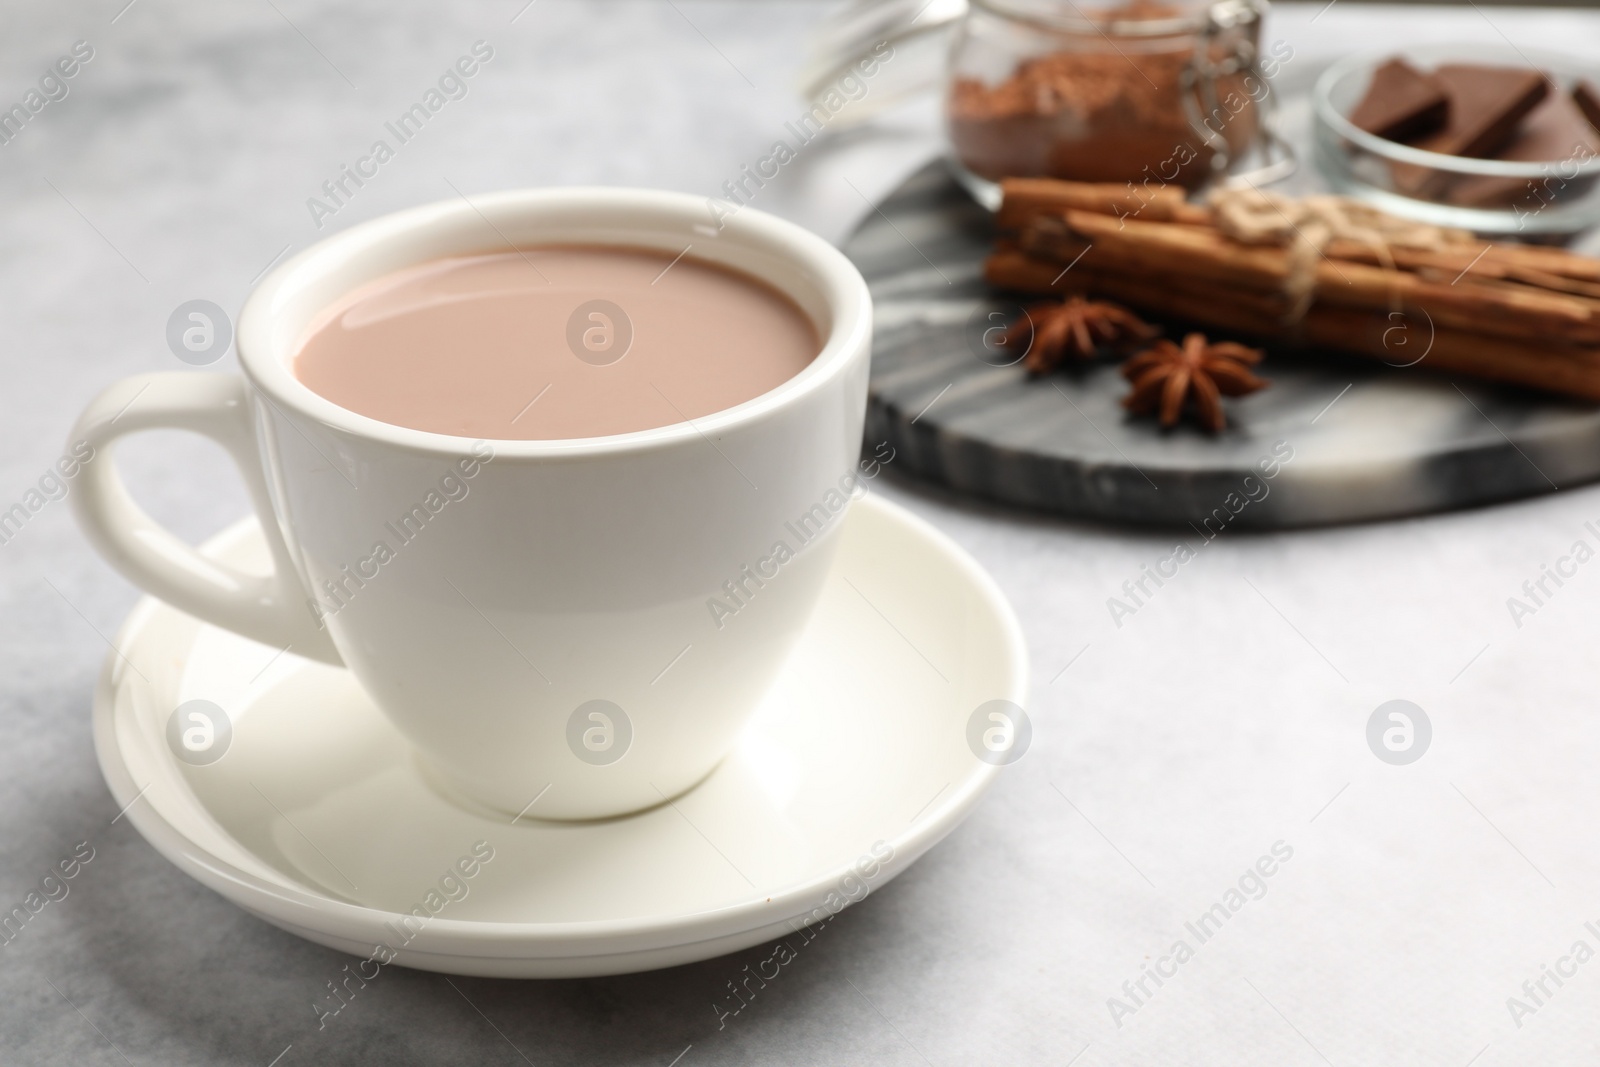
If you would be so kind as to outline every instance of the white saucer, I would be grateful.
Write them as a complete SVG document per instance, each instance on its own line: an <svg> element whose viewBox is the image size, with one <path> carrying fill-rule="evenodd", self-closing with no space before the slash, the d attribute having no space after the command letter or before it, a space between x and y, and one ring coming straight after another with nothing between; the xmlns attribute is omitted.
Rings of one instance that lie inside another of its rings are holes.
<svg viewBox="0 0 1600 1067"><path fill-rule="evenodd" d="M299 659L206 625L155 600L143 600L122 628L96 691L94 730L100 764L116 800L139 831L181 870L250 912L294 934L364 957L386 944L401 965L460 974L508 977L568 977L623 973L698 961L772 940L884 885L956 826L1000 771L969 748L968 723L987 700L1025 701L1027 670L1022 634L1008 604L981 568L942 534L897 506L866 496L850 510L835 571L801 645L733 754L698 786L672 803L634 816L588 823L539 822L536 804L516 822L449 802L424 778L410 750L345 671ZM205 766L181 761L166 739L176 707L198 698L218 705L232 723L231 741L221 758ZM205 551L242 567L268 565L254 519L213 538ZM484 840L494 852L488 863L472 863L474 844ZM440 878L465 856L473 877ZM416 906L428 919L401 921Z"/></svg>

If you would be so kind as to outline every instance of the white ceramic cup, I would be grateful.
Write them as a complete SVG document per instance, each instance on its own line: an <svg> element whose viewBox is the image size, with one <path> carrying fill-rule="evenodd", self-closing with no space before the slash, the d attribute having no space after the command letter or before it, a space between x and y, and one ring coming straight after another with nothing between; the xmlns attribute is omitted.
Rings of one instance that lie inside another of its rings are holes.
<svg viewBox="0 0 1600 1067"><path fill-rule="evenodd" d="M798 639L825 580L860 455L872 312L864 280L840 252L800 227L746 208L712 228L704 199L655 191L577 188L509 192L427 205L368 222L320 242L274 270L245 302L236 333L242 376L184 372L150 374L118 383L91 402L72 434L96 449L73 496L82 527L105 558L150 593L206 621L295 654L347 666L447 789L503 811L547 818L602 818L658 804L696 784L729 750ZM618 244L692 254L754 275L789 295L813 319L824 342L820 355L795 377L755 399L692 421L605 438L481 442L390 425L336 406L293 377L290 360L312 317L360 284L440 256L506 250L507 245ZM164 427L210 436L232 455L250 490L275 567L268 577L248 575L205 558L157 524L132 501L108 455L118 437Z"/></svg>

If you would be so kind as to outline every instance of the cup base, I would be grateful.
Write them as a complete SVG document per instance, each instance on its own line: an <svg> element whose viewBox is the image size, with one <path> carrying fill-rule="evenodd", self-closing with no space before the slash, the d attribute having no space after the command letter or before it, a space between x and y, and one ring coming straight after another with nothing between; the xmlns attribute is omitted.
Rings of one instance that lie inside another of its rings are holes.
<svg viewBox="0 0 1600 1067"><path fill-rule="evenodd" d="M554 786L530 794L530 798L520 805L505 803L501 799L466 785L423 755L419 750L412 749L412 758L421 779L440 797L456 807L482 817L511 822L590 823L631 817L671 803L694 790L717 770L727 758L726 754L686 783L680 783L646 797L621 799L613 804L569 801L555 810L544 810Z"/></svg>

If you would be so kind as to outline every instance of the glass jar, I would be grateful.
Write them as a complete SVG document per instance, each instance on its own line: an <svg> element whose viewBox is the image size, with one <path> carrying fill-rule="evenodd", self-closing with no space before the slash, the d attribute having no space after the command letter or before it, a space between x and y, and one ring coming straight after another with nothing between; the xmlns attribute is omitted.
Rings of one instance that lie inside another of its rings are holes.
<svg viewBox="0 0 1600 1067"><path fill-rule="evenodd" d="M1039 176L1091 182L1174 184L1190 190L1236 166L1257 143L1265 128L1263 107L1270 97L1269 72L1286 57L1268 58L1265 74L1258 41L1266 0L1133 0L1098 6L1065 0L973 0L953 44L945 96L946 131L955 172L981 202L997 207L1001 177Z"/></svg>

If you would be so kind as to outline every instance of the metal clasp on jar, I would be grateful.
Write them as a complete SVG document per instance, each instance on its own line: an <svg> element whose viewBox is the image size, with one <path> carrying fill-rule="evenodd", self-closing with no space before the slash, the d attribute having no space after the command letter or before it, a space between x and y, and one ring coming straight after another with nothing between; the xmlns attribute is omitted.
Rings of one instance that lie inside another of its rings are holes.
<svg viewBox="0 0 1600 1067"><path fill-rule="evenodd" d="M1292 174L1298 166L1294 151L1275 131L1276 98L1260 65L1260 49L1255 36L1265 14L1265 0L1220 0L1208 9L1190 58L1180 77L1180 96L1190 128L1212 149L1211 165L1216 176L1222 176L1238 162L1227 139L1209 124L1220 113L1231 119L1234 113L1226 108L1218 90L1218 81L1238 74L1246 84L1251 80L1264 87L1261 97L1249 96L1255 107L1256 138L1262 146L1264 161L1258 168L1225 179L1231 183L1257 184L1279 180Z"/></svg>

